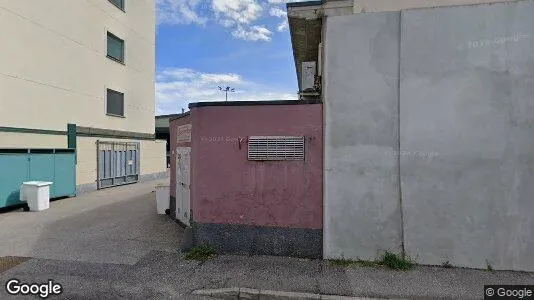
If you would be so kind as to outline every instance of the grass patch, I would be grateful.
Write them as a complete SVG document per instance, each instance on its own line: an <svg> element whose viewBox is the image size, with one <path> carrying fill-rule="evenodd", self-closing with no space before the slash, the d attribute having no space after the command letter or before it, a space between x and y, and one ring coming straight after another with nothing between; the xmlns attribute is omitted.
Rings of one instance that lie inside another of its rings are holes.
<svg viewBox="0 0 534 300"><path fill-rule="evenodd" d="M331 264L337 266L349 267L349 266L370 267L376 267L380 266L380 263L375 261L354 260L346 259L332 259L334 260L330 260Z"/></svg>
<svg viewBox="0 0 534 300"><path fill-rule="evenodd" d="M453 268L453 265L449 262L451 261L446 260L448 261L445 261L442 263L442 267L445 268Z"/></svg>
<svg viewBox="0 0 534 300"><path fill-rule="evenodd" d="M205 261L215 256L216 252L215 248L211 246L207 245L202 245L192 248L185 256L185 260L190 260Z"/></svg>
<svg viewBox="0 0 534 300"><path fill-rule="evenodd" d="M0 257L0 273L1 273L10 269L32 258L27 257L18 257L9 256L5 257Z"/></svg>
<svg viewBox="0 0 534 300"><path fill-rule="evenodd" d="M384 255L379 260L371 261L360 260L340 259L336 259L330 260L331 264L337 266L347 267L351 266L366 267L386 267L395 270L409 270L413 268L415 264L411 259L407 258L403 258L400 256L388 251L386 251Z"/></svg>
<svg viewBox="0 0 534 300"><path fill-rule="evenodd" d="M398 255L388 251L386 251L382 257L381 264L391 269L396 270L403 270L403 271L412 269L415 265L413 261L408 257L402 257Z"/></svg>
<svg viewBox="0 0 534 300"><path fill-rule="evenodd" d="M346 259L333 259L329 261L332 263L330 264L337 266L350 266L355 264L357 262L352 260Z"/></svg>
<svg viewBox="0 0 534 300"><path fill-rule="evenodd" d="M380 262L376 261L368 261L360 260L356 262L357 265L363 267L378 267L382 266Z"/></svg>

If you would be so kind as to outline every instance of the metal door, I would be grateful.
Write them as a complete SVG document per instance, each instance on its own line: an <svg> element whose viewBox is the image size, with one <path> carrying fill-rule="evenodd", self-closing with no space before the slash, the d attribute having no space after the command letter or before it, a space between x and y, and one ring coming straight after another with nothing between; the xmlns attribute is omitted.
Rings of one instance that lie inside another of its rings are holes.
<svg viewBox="0 0 534 300"><path fill-rule="evenodd" d="M180 147L176 149L176 218L184 224L188 226L190 225L190 147Z"/></svg>
<svg viewBox="0 0 534 300"><path fill-rule="evenodd" d="M140 161L139 154L139 143L97 141L97 158L98 162L97 167L97 183L98 189L132 183L138 182L139 178L139 165Z"/></svg>

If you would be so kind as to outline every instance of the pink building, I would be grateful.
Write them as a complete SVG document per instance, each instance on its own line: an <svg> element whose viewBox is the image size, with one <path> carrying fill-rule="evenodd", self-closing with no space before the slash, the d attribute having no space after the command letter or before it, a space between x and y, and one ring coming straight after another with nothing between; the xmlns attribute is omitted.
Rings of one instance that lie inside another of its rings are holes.
<svg viewBox="0 0 534 300"><path fill-rule="evenodd" d="M211 245L224 253L264 254L322 258L322 246L323 207L322 198L322 160L323 154L322 105L316 102L294 101L254 101L250 102L210 102L194 103L190 105L191 112L171 121L171 214L184 224L189 226L190 242L194 245Z"/></svg>

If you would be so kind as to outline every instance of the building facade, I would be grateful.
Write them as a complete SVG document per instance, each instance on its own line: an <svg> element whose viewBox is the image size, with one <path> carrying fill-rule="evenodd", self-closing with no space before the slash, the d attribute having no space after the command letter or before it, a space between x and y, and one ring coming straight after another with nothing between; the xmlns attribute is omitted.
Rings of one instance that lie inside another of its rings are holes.
<svg viewBox="0 0 534 300"><path fill-rule="evenodd" d="M289 100L285 101L257 101L203 102L190 104L190 112L171 120L171 215L188 227L182 246L183 251L194 245L212 245L221 253L232 253L322 258L322 156L323 150L322 103Z"/></svg>
<svg viewBox="0 0 534 300"><path fill-rule="evenodd" d="M0 148L56 148L77 147L76 183L79 192L139 180L161 176L166 172L165 153L165 142L155 140L155 0L100 0L72 1L66 0L30 1L0 0L0 34L5 42L0 49ZM106 178L123 176L136 174L136 178L104 182ZM68 144L68 133L75 136ZM125 169L136 167L125 173ZM66 129L71 124L69 133ZM106 151L113 151L110 156Z"/></svg>
<svg viewBox="0 0 534 300"><path fill-rule="evenodd" d="M534 270L534 229L533 174L534 163L532 130L534 105L532 100L534 71L534 38L534 1L464 0L436 1L417 0L329 1L288 3L288 15L296 67L301 91L309 76L302 63L316 62L314 94L302 93L301 98L319 97L324 103L324 258L375 259L385 250L408 255L420 264L439 265L448 262L456 266L510 270Z"/></svg>

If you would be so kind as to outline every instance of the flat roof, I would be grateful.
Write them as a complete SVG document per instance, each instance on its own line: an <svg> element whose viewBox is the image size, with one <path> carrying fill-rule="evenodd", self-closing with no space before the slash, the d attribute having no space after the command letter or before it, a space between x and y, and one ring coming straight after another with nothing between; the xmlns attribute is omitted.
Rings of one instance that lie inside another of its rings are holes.
<svg viewBox="0 0 534 300"><path fill-rule="evenodd" d="M327 0L316 0L314 1L295 2L288 2L286 5L286 7L297 7L314 6L322 5L327 2L325 1Z"/></svg>
<svg viewBox="0 0 534 300"><path fill-rule="evenodd" d="M182 118L190 115L190 111L180 114L177 114L173 116L175 117L171 117L169 120L169 122L174 120Z"/></svg>
<svg viewBox="0 0 534 300"><path fill-rule="evenodd" d="M216 106L250 106L273 105L297 105L318 104L322 101L314 100L270 100L268 101L234 101L220 102L222 101L214 102L198 102L189 104L189 108L197 107Z"/></svg>
<svg viewBox="0 0 534 300"><path fill-rule="evenodd" d="M169 114L165 115L160 115L154 116L157 118L171 118L176 117L182 115L180 114Z"/></svg>

